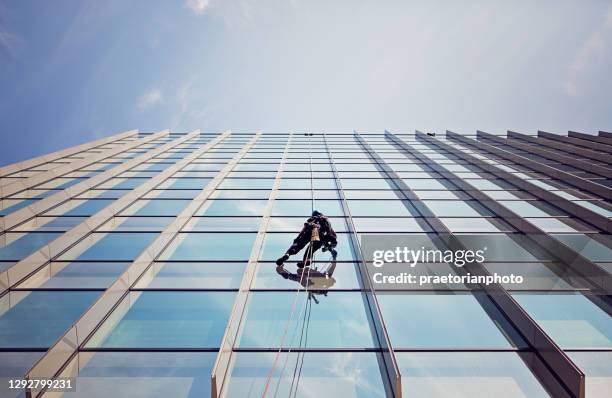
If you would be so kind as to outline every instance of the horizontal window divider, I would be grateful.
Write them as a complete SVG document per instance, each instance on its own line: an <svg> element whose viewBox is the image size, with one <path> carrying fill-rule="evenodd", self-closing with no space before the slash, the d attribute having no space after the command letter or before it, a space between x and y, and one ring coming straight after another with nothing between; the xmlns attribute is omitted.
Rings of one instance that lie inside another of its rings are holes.
<svg viewBox="0 0 612 398"><path fill-rule="evenodd" d="M8 347L0 347L0 352L46 352L48 349L48 347L14 347L16 348Z"/></svg>
<svg viewBox="0 0 612 398"><path fill-rule="evenodd" d="M162 347L164 348L148 347L139 348L133 347L83 347L79 349L79 352L156 352L201 352L219 352L219 347L204 347L182 348Z"/></svg>
<svg viewBox="0 0 612 398"><path fill-rule="evenodd" d="M379 348L371 347L359 348L361 347L349 348L305 348L303 347L299 348L281 347L280 352L318 352L324 353L326 352L330 353L339 352L386 352ZM232 351L235 352L270 353L279 352L279 349L278 347L260 348L248 348L234 347Z"/></svg>
<svg viewBox="0 0 612 398"><path fill-rule="evenodd" d="M19 291L24 292L31 291L29 292L36 291L49 291L60 292L64 291L68 292L79 291L97 291L104 292L107 288L101 288L93 287L89 288L83 287L84 288L73 287L50 287L42 288L44 287L36 288L22 288L17 287L9 289L12 291Z"/></svg>
<svg viewBox="0 0 612 398"><path fill-rule="evenodd" d="M268 292L272 293L279 292L289 292L294 293L298 291L302 292L305 294L319 291L312 288L309 290L305 290L302 286L302 288L287 289L277 288L272 288L268 289L262 288L252 288L248 290L251 292ZM338 293L347 292L367 292L366 290L358 288L343 288L335 289L331 288L329 289L325 289L326 292L333 292L331 293L340 292Z"/></svg>
<svg viewBox="0 0 612 398"><path fill-rule="evenodd" d="M432 348L400 348L394 347L394 352L535 352L528 348L509 347L505 348L454 348L450 347Z"/></svg>
<svg viewBox="0 0 612 398"><path fill-rule="evenodd" d="M147 292L145 291L166 292L236 292L240 289L236 288L131 288L130 291Z"/></svg>

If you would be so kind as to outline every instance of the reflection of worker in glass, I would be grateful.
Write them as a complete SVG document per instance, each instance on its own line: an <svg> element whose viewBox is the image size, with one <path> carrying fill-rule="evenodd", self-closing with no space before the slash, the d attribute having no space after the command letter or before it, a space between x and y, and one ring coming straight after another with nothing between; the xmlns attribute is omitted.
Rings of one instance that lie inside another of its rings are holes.
<svg viewBox="0 0 612 398"><path fill-rule="evenodd" d="M324 269L319 270L315 268L299 268L296 274L288 272L282 265L276 266L276 272L284 278L300 283L308 292L310 297L318 304L318 301L315 296L317 294L321 294L327 297L327 292L337 281L332 277L336 267L336 261L333 260L326 265Z"/></svg>
<svg viewBox="0 0 612 398"><path fill-rule="evenodd" d="M283 256L276 260L277 266L282 266L284 262L288 260L290 256L296 254L301 250L309 243L312 245L305 251L302 262L298 262L297 265L299 268L308 267L314 254L319 248L323 247L323 252L329 250L335 262L337 254L335 248L337 244L337 239L336 234L331 225L327 217L314 209L310 218L307 219L304 226L287 251Z"/></svg>

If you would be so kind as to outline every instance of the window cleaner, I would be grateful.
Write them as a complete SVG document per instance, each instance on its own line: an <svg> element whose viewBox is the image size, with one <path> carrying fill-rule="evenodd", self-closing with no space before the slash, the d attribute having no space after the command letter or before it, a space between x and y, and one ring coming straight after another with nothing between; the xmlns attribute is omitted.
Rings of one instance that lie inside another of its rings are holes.
<svg viewBox="0 0 612 398"><path fill-rule="evenodd" d="M322 252L329 251L335 261L337 254L335 248L337 245L337 236L328 219L325 215L315 209L306 221L302 229L289 248L284 255L276 260L277 266L280 266L289 259L291 255L295 255L309 243L311 243L311 249L305 252L302 262L296 263L299 268L309 267L312 256L319 248L323 247Z"/></svg>

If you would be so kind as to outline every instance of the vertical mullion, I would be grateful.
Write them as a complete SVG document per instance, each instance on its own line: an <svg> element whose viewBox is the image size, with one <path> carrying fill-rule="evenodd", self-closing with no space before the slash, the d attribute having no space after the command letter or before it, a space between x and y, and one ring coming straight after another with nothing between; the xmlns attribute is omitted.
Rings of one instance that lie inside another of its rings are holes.
<svg viewBox="0 0 612 398"><path fill-rule="evenodd" d="M381 348L385 371L383 375L383 380L388 380L392 393L395 398L402 398L402 393L401 374L382 314L380 307L368 268L366 264L367 260L364 255L359 241L350 210L335 163L332 150L329 147L325 133L323 135L325 144L335 181L341 200L342 207L346 220L352 244L359 258L359 264L360 278L363 284L363 291L374 326L378 343Z"/></svg>
<svg viewBox="0 0 612 398"><path fill-rule="evenodd" d="M292 135L291 133L287 138L283 153L263 215L249 258L239 289L235 299L213 368L211 374L211 398L218 398L222 396L229 380L234 363L233 358L239 335L247 309L247 305L253 282L259 266L259 262L273 206L277 197L280 183L289 151Z"/></svg>

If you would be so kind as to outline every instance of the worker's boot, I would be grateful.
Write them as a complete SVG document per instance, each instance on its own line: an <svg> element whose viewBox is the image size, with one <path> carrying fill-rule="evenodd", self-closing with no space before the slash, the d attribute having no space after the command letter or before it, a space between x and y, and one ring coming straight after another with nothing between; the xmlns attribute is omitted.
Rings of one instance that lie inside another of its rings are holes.
<svg viewBox="0 0 612 398"><path fill-rule="evenodd" d="M300 267L300 269L305 267L309 267L310 265L310 261L308 258L305 263L302 261L301 261L296 264L299 269Z"/></svg>
<svg viewBox="0 0 612 398"><path fill-rule="evenodd" d="M288 254L284 254L284 255L276 260L276 265L280 266L283 265L284 262L289 259L290 256Z"/></svg>
<svg viewBox="0 0 612 398"><path fill-rule="evenodd" d="M336 250L332 248L331 250L330 248L330 252L334 261L336 260L337 256L337 250Z"/></svg>

